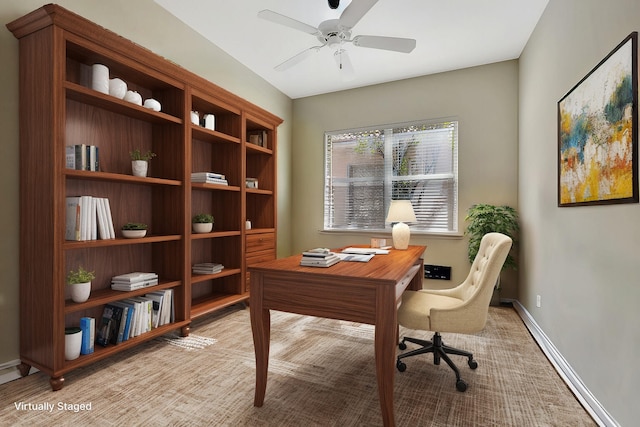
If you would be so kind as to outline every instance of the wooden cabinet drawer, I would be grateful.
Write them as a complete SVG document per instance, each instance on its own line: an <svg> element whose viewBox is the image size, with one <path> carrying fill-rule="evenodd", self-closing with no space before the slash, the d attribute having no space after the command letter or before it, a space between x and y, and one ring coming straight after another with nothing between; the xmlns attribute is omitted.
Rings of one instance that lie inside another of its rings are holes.
<svg viewBox="0 0 640 427"><path fill-rule="evenodd" d="M260 233L258 234L250 234L246 236L246 254L268 250L275 250L275 233Z"/></svg>

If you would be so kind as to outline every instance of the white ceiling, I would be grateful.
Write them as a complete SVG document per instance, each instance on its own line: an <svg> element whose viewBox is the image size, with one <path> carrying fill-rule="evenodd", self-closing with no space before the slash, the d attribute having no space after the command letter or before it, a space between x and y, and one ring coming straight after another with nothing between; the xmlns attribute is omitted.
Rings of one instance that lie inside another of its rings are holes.
<svg viewBox="0 0 640 427"><path fill-rule="evenodd" d="M344 78L340 72L329 47L324 47L300 63L284 71L273 70L275 66L306 49L320 44L315 36L281 25L258 18L257 13L265 8L315 27L325 20L339 18L342 11L352 0L341 0L339 9L331 10L326 0L154 0L161 6L291 98L297 98L441 72L518 58L549 0L379 0L352 30L352 35L379 35L417 39L416 48L409 54L366 48L345 44L355 73L349 78Z"/></svg>

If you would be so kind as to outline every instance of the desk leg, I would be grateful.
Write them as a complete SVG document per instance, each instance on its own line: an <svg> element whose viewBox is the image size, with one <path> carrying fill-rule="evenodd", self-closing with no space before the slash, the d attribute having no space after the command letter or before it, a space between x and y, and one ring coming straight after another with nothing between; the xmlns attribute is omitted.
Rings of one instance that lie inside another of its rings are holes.
<svg viewBox="0 0 640 427"><path fill-rule="evenodd" d="M256 361L256 385L254 399L254 406L259 407L263 406L266 389L268 368L270 337L270 314L269 310L263 308L263 302L262 298L263 294L263 280L262 273L252 272L251 277L250 314Z"/></svg>
<svg viewBox="0 0 640 427"><path fill-rule="evenodd" d="M391 286L380 286L377 291L375 337L375 349L376 371L380 404L384 427L391 427L395 425L394 415L393 398L395 366L395 359L397 340L397 308L395 302L395 288Z"/></svg>

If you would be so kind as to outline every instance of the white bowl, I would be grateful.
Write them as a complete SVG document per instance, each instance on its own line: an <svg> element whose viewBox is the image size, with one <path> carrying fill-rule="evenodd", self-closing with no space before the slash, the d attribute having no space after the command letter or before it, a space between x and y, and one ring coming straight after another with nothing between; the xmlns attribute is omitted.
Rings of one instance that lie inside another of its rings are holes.
<svg viewBox="0 0 640 427"><path fill-rule="evenodd" d="M123 237L128 238L141 238L145 236L147 231L148 230L121 230L122 232Z"/></svg>

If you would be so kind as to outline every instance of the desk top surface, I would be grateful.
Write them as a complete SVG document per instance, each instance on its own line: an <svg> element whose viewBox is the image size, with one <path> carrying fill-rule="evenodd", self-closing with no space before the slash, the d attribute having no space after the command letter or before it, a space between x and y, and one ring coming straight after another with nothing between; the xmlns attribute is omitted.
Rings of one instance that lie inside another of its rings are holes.
<svg viewBox="0 0 640 427"><path fill-rule="evenodd" d="M424 253L426 246L409 246L408 250L401 250L391 249L387 255L376 255L368 262L341 261L329 267L312 267L300 265L301 254L269 261L248 266L249 272L307 274L326 276L337 281L341 277L364 278L376 280L396 282L401 279L408 269L417 263ZM334 250L338 253L343 248Z"/></svg>

